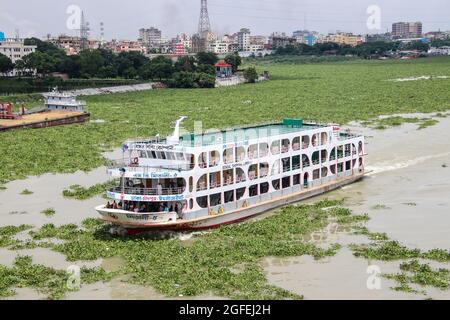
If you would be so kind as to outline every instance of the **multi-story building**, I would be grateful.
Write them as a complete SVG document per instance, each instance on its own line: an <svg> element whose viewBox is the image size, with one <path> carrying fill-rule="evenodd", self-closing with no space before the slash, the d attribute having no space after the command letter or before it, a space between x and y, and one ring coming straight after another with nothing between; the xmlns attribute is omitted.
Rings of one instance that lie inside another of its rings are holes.
<svg viewBox="0 0 450 320"><path fill-rule="evenodd" d="M148 29L142 28L139 31L139 38L138 40L145 46L149 49L157 48L160 46L162 38L162 31L156 28L152 27Z"/></svg>
<svg viewBox="0 0 450 320"><path fill-rule="evenodd" d="M12 39L4 38L0 42L0 53L8 57L14 64L21 59L26 56L36 51L37 46L33 45L25 45L23 39ZM19 73L15 69L4 76L15 76Z"/></svg>
<svg viewBox="0 0 450 320"><path fill-rule="evenodd" d="M53 38L50 38L46 41L65 51L67 55L73 55L78 54L78 53L81 49L81 38L78 36L70 36L63 34Z"/></svg>
<svg viewBox="0 0 450 320"><path fill-rule="evenodd" d="M208 51L213 52L217 54L225 54L229 53L229 43L225 42L222 40L217 40L213 42L208 43L210 44L209 45Z"/></svg>
<svg viewBox="0 0 450 320"><path fill-rule="evenodd" d="M281 35L273 34L269 39L269 45L270 45L272 49L280 48L280 47L284 48L285 47L288 45L294 45L296 42L296 38L290 37L285 36L287 35Z"/></svg>
<svg viewBox="0 0 450 320"><path fill-rule="evenodd" d="M364 42L363 37L359 35L354 35L350 33L338 33L336 34L330 34L322 39L321 42L331 42L343 45L346 45L355 46Z"/></svg>
<svg viewBox="0 0 450 320"><path fill-rule="evenodd" d="M116 53L127 52L136 52L145 53L146 51L145 47L142 46L140 42L136 41L124 40L119 41L115 40L111 40L113 41L108 45L111 49L112 51Z"/></svg>
<svg viewBox="0 0 450 320"><path fill-rule="evenodd" d="M392 25L392 34L393 38L397 39L402 38L418 38L422 36L423 29L422 24L421 22L397 22Z"/></svg>
<svg viewBox="0 0 450 320"><path fill-rule="evenodd" d="M238 42L239 50L244 51L249 51L250 45L250 30L247 28L242 28L238 33Z"/></svg>
<svg viewBox="0 0 450 320"><path fill-rule="evenodd" d="M299 30L293 32L293 38L295 38L297 43L306 44L310 46L312 46L317 42L318 38L318 33L316 32L312 32L305 30Z"/></svg>

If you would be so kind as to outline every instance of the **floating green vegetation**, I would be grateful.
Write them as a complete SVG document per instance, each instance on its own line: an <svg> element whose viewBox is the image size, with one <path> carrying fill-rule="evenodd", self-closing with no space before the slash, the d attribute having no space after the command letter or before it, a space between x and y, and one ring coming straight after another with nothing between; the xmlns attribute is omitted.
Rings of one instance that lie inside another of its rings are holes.
<svg viewBox="0 0 450 320"><path fill-rule="evenodd" d="M420 124L418 129L421 130L419 129L424 129L428 127L432 126L438 123L440 121L433 119L425 119L427 120L423 120Z"/></svg>
<svg viewBox="0 0 450 320"><path fill-rule="evenodd" d="M32 228L32 226L28 225L21 225L19 226L10 226L0 227L0 247L6 247L19 243L19 241L14 239L13 240L13 236L21 232L28 230Z"/></svg>
<svg viewBox="0 0 450 320"><path fill-rule="evenodd" d="M368 244L352 244L350 247L356 257L362 257L371 260L375 260L390 261L406 259L419 259L419 258L443 262L450 262L450 251L442 249L435 249L424 252L418 249L412 249L402 245L397 241L384 241Z"/></svg>
<svg viewBox="0 0 450 320"><path fill-rule="evenodd" d="M192 131L195 121L202 121L203 129L220 128L296 117L324 122L345 123L352 121L370 120L382 115L413 113L447 112L450 108L450 92L446 81L433 81L393 83L384 80L411 76L411 74L436 74L449 65L450 57L419 59L413 61L364 61L301 65L275 64L263 67L271 73L271 80L250 86L241 86L204 90L172 89L86 97L88 109L93 118L106 120L101 124L93 122L77 125L55 127L44 129L3 132L0 142L0 153L2 157L2 165L0 169L0 180L8 181L46 173L72 173L79 170L88 171L106 164L100 151L119 147L126 140L137 136L144 137L170 133L173 121L180 115L189 116L184 126ZM252 108L248 107L245 101L252 101Z"/></svg>
<svg viewBox="0 0 450 320"><path fill-rule="evenodd" d="M7 188L5 186L0 184L0 191L6 190Z"/></svg>
<svg viewBox="0 0 450 320"><path fill-rule="evenodd" d="M73 185L69 187L70 188L63 191L63 196L67 198L71 198L79 200L86 200L103 193L109 188L115 186L115 181L109 181L105 183L100 183L92 186L88 188L81 187L80 185Z"/></svg>
<svg viewBox="0 0 450 320"><path fill-rule="evenodd" d="M379 204L372 206L371 209L374 210L386 210L391 209L391 208L383 204Z"/></svg>
<svg viewBox="0 0 450 320"><path fill-rule="evenodd" d="M409 262L405 262L400 265L401 272L396 274L388 274L383 276L388 279L395 280L399 285L392 289L399 291L403 291L419 293L424 293L424 291L417 291L411 287L412 284L419 285L422 287L432 287L444 290L448 289L450 284L450 270L444 268L434 269L428 264L422 264L417 260L413 260Z"/></svg>
<svg viewBox="0 0 450 320"><path fill-rule="evenodd" d="M210 232L196 235L186 243L177 238L161 239L151 239L147 236L120 237L109 234L109 227L96 219L88 219L83 222L81 227L71 224L58 227L52 224L46 224L38 230L29 232L33 240L56 239L65 240L61 243L44 242L45 246L65 255L68 261L95 260L99 258L119 257L125 262L117 274L128 274L127 281L135 284L151 286L168 297L185 296L196 296L210 292L218 296L236 299L301 299L301 296L268 284L261 263L264 257L283 257L309 255L317 259L334 255L341 246L333 245L328 248L322 248L306 240L311 233L325 229L332 220L346 226L352 226L367 220L367 216L352 215L350 210L337 207L343 201L332 201L324 200L313 205L289 206L281 209L275 214L264 219L231 226L226 226Z"/></svg>
<svg viewBox="0 0 450 320"><path fill-rule="evenodd" d="M56 213L56 212L53 208L50 208L43 210L41 213L48 217L54 216Z"/></svg>
<svg viewBox="0 0 450 320"><path fill-rule="evenodd" d="M417 203L413 202L409 202L407 203L403 203L404 205L409 206L413 206L413 207L417 206Z"/></svg>
<svg viewBox="0 0 450 320"><path fill-rule="evenodd" d="M54 269L46 266L33 264L31 256L18 256L15 260L13 267L10 268L0 265L0 297L6 297L15 295L14 288L22 288L26 287L35 289L40 293L47 295L49 299L59 299L65 296L63 295L71 290L68 284L69 275L66 271ZM109 281L113 275L100 268L86 268L84 267L80 269L80 284L86 284L101 281Z"/></svg>
<svg viewBox="0 0 450 320"><path fill-rule="evenodd" d="M367 236L368 239L374 241L384 241L389 240L389 239L386 233L384 233L370 232L367 227L362 226L358 226L354 228L355 232L354 230L353 234L358 235L363 235Z"/></svg>
<svg viewBox="0 0 450 320"><path fill-rule="evenodd" d="M424 129L428 127L432 126L438 123L438 121L434 119L430 118L421 118L413 117L415 118L408 117L395 116L369 121L365 121L362 125L374 127L373 128L382 130L391 127L401 126L403 124L408 123L419 124L418 129Z"/></svg>
<svg viewBox="0 0 450 320"><path fill-rule="evenodd" d="M25 189L19 194L24 195L29 195L33 194L33 192L27 189Z"/></svg>

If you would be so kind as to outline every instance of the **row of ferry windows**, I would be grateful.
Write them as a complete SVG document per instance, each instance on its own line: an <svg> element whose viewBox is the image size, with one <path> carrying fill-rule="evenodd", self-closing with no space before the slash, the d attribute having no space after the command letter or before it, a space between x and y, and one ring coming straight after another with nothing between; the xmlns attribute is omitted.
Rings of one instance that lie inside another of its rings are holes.
<svg viewBox="0 0 450 320"><path fill-rule="evenodd" d="M247 174L240 168L225 170L202 175L197 182L197 191L218 188L223 186L227 186L240 183L247 181L247 176L249 180L254 180L267 177L269 172L269 163L261 163L250 166ZM354 168L357 160L353 159L348 161L338 163L330 166L330 170L326 167L314 170L313 173L314 179L318 179L319 175L323 178L328 176L330 171L332 175L350 170ZM295 156L291 158L286 158L280 161L276 161L272 167L271 176L296 170L300 168L300 156ZM309 160L304 157L302 167L305 168L310 166ZM359 158L359 166L362 167L363 163L361 158ZM190 190L192 193L192 179L190 179Z"/></svg>
<svg viewBox="0 0 450 320"><path fill-rule="evenodd" d="M301 178L301 174L296 174L291 177L286 177L279 179L272 180L271 183L274 190L279 190L288 188L302 184ZM310 181L318 180L327 176L328 174L328 168L324 167L324 168L314 170L311 177L309 173L307 172L303 174L303 181L304 187L308 187ZM228 203L238 201L245 195L246 187L245 187L234 190L227 191L223 193L223 203ZM253 185L248 188L250 198L268 193L270 189L269 182L264 182L262 183ZM330 167L333 174L342 172L351 170L351 162L347 161L346 163L342 163ZM212 207L222 205L222 193L209 195L209 207ZM197 197L197 203L202 208L208 208L208 196L204 196L200 197Z"/></svg>
<svg viewBox="0 0 450 320"><path fill-rule="evenodd" d="M140 158L144 158L164 160L183 161L190 162L192 168L194 165L193 154L188 154L172 152L146 151L142 150L138 152ZM236 147L224 150L223 155L223 160L225 164L244 161L246 152L245 147ZM247 149L248 158L253 159L265 157L269 155L269 145L265 143L264 143L250 145ZM356 154L357 150L355 144L345 144L332 149L330 156L330 161L344 156L348 156L351 154ZM284 139L282 140L274 141L271 146L270 151L271 154L276 155L282 153L287 153L289 150L290 143L288 139ZM220 153L217 151L211 151L209 154L209 167L217 166L220 162ZM319 151L313 153L312 158L313 164L316 164L318 161L325 162L327 157L327 150L321 150L319 155ZM208 152L202 152L198 159L198 163L201 168L205 168L208 167ZM299 142L301 137L293 138L292 150L296 151L300 150L300 144L296 142L297 138ZM363 152L361 141L358 147L360 155ZM304 144L306 149L309 144ZM305 138L309 138L309 136L305 136L301 139Z"/></svg>

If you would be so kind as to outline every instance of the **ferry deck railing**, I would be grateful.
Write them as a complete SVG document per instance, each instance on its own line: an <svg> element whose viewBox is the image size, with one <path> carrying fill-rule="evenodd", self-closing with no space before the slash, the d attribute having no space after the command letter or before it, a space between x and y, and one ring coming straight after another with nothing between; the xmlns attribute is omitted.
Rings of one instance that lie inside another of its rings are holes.
<svg viewBox="0 0 450 320"><path fill-rule="evenodd" d="M119 187L115 187L110 189L107 191L114 193L121 193L133 195L146 195L150 196L159 195L178 195L183 194L184 190L186 189L182 188L146 188L124 187L126 188Z"/></svg>

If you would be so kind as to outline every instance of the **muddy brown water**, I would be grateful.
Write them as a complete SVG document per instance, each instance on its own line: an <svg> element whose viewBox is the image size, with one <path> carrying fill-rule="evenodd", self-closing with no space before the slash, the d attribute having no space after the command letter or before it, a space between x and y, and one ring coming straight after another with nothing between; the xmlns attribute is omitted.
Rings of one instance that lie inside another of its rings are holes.
<svg viewBox="0 0 450 320"><path fill-rule="evenodd" d="M376 130L354 126L349 128L365 134L368 154L366 166L370 173L362 181L308 201L312 202L325 198L346 199L346 206L359 214L368 213L371 219L366 225L372 232L386 232L389 237L411 247L427 250L434 248L450 249L450 118L441 118L437 125L417 131L417 125L411 124L384 130ZM421 299L425 298L450 299L450 291L428 290L428 296L393 291L389 288L395 284L380 277L380 289L368 289L368 266L377 266L382 273L390 273L398 271L399 262L387 263L356 258L345 245L352 243L368 243L364 237L350 235L344 230L328 228L322 232L312 235L310 240L325 246L338 242L344 246L336 256L317 261L310 257L268 258L262 262L270 283L303 295L308 299ZM100 196L84 201L65 199L62 195L63 190L73 184L88 186L108 180L105 168L99 168L88 173L60 174L50 174L6 183L6 190L0 192L0 226L30 224L39 227L46 223L62 224L79 222L90 217L98 217L93 207L106 201ZM160 299L164 298L152 289L128 284L121 279L115 279L109 283L99 283L82 287L80 291L68 294L67 299ZM1 249L0 254L0 264L10 265L17 254L32 255L35 262L61 269L65 269L73 263L66 262L63 256L46 249L37 249L18 252ZM92 262L75 262L80 266L102 266L109 271L122 263L116 259L105 259ZM39 299L44 297L29 289L19 289L14 299ZM55 208L56 214L52 217L47 217L40 212L48 208ZM28 188L34 193L26 196L19 193ZM214 295L205 295L202 299L216 299ZM117 158L118 152L106 155L110 158ZM189 241L189 236L184 235L179 238L184 241ZM24 232L19 238L28 237Z"/></svg>

